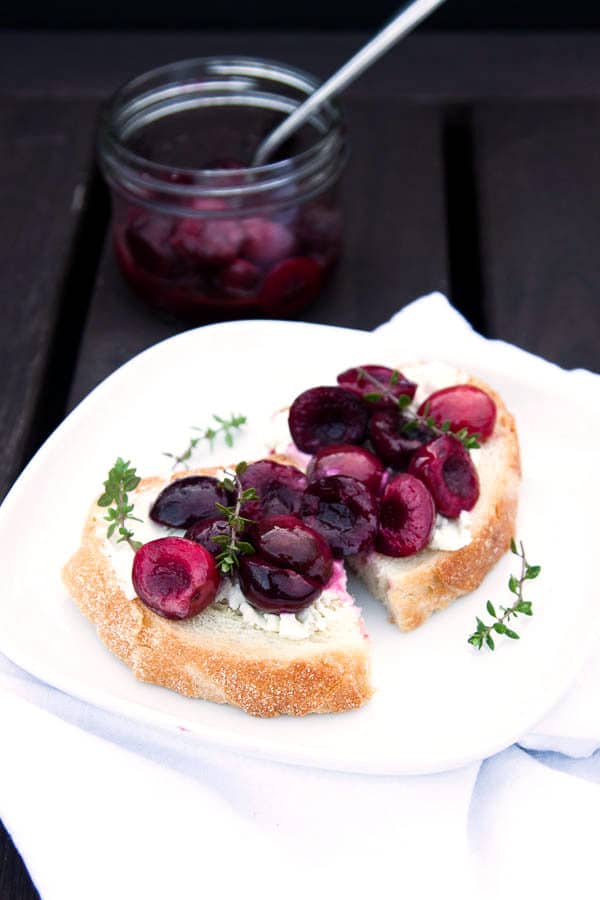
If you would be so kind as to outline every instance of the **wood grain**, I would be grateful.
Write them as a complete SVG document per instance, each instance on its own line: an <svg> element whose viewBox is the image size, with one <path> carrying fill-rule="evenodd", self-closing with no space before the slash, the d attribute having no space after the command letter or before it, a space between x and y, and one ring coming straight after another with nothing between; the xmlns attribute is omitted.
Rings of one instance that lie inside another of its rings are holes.
<svg viewBox="0 0 600 900"><path fill-rule="evenodd" d="M70 262L70 253L77 227L89 165L95 105L88 102L60 100L50 101L5 98L0 101L0 114L3 124L0 134L0 194L2 198L3 239L0 248L2 326L0 330L0 356L2 360L3 382L0 397L0 427L3 439L0 449L0 497L12 482L22 462L31 427L60 308L62 288Z"/></svg>

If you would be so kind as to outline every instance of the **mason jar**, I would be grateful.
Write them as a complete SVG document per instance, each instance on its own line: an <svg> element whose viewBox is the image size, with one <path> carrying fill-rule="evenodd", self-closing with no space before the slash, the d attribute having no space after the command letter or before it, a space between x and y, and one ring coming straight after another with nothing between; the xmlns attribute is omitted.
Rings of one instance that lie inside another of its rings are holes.
<svg viewBox="0 0 600 900"><path fill-rule="evenodd" d="M335 103L326 103L268 164L252 167L252 157L261 140L321 84L306 72L261 59L220 57L189 60L155 69L131 81L116 93L102 117L99 132L99 162L112 194L112 232L117 259L124 276L138 295L152 305L181 318L198 321L255 314L282 317L293 316L316 298L341 251L341 219L338 194L340 176L347 156L343 122Z"/></svg>

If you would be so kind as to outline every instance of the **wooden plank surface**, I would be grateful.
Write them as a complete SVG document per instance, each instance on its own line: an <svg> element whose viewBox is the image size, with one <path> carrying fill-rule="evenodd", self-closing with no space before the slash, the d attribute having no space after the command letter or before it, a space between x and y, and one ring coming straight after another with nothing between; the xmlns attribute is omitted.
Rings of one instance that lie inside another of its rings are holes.
<svg viewBox="0 0 600 900"><path fill-rule="evenodd" d="M346 241L344 256L333 278L315 304L301 314L302 320L369 329L386 320L393 313L420 292L447 288L447 269L443 175L440 116L435 109L420 108L401 102L380 101L376 97L369 101L351 99L346 103L351 129L352 152L344 181ZM182 329L162 320L133 297L116 269L111 243L107 241L99 272L70 399L71 407L118 365L146 347Z"/></svg>
<svg viewBox="0 0 600 900"><path fill-rule="evenodd" d="M477 108L474 121L475 170L480 200L480 223L481 257L486 319L490 332L568 367L600 368L600 258L599 249L600 193L600 105L589 103L549 104L501 104Z"/></svg>
<svg viewBox="0 0 600 900"><path fill-rule="evenodd" d="M0 114L3 124L0 133L0 195L2 199L3 239L0 243L0 253L2 326L0 330L0 356L2 360L3 382L0 397L0 428L3 438L0 448L0 498L4 494L22 464L44 380L50 345L53 340L72 248L84 196L90 157L91 132L96 105L86 101L19 99L6 97L0 101Z"/></svg>

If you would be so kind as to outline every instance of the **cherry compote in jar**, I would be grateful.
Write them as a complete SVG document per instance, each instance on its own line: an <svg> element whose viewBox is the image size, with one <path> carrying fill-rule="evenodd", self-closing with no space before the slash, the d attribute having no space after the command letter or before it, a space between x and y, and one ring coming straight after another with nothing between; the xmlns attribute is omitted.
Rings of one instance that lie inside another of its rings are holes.
<svg viewBox="0 0 600 900"><path fill-rule="evenodd" d="M341 234L338 183L347 153L340 112L328 103L265 166L251 167L252 156L263 138L320 84L315 78L300 71L260 59L208 58L183 62L156 69L129 82L114 97L102 120L99 137L100 164L112 190L114 243L119 264L131 287L150 304L190 321L234 317L257 313L280 318L295 314L316 297L339 254Z"/></svg>

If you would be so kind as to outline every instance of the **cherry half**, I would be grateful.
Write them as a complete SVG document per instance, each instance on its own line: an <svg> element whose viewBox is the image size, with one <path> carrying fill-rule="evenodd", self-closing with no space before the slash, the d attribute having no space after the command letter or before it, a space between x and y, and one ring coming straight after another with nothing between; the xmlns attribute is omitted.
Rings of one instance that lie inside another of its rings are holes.
<svg viewBox="0 0 600 900"><path fill-rule="evenodd" d="M368 377L369 375L384 386L396 399L402 396L407 396L412 400L416 391L417 385L406 378L399 372L383 366L369 364L358 367L350 368L337 376L338 384L349 390L362 399L369 395L381 394L381 389ZM378 399L370 398L366 401L371 409L396 408L396 404L393 398L383 395Z"/></svg>
<svg viewBox="0 0 600 900"><path fill-rule="evenodd" d="M327 475L344 475L354 478L364 484L375 495L379 494L385 471L381 463L374 454L363 448L354 445L340 444L320 449L310 462L307 469L307 476L311 481Z"/></svg>
<svg viewBox="0 0 600 900"><path fill-rule="evenodd" d="M310 579L291 569L279 567L257 555L241 556L238 573L241 589L251 606L262 611L278 613L295 613L309 606L321 591L321 587L317 581Z"/></svg>
<svg viewBox="0 0 600 900"><path fill-rule="evenodd" d="M496 405L488 394L474 385L464 384L442 389L431 394L421 405L418 411L419 415L431 416L440 427L447 420L450 424L450 431L457 432L464 428L471 434L478 434L483 441L489 438L493 432L496 419Z"/></svg>
<svg viewBox="0 0 600 900"><path fill-rule="evenodd" d="M174 528L189 528L194 522L204 519L218 517L217 503L224 505L229 505L231 499L217 479L207 476L190 476L177 479L164 488L156 499L150 510L150 518L157 523Z"/></svg>
<svg viewBox="0 0 600 900"><path fill-rule="evenodd" d="M398 408L377 410L370 419L368 429L371 442L376 454L384 463L401 471L406 468L414 451L434 437L434 432L425 426L415 423L408 430L404 430L409 421Z"/></svg>
<svg viewBox="0 0 600 900"><path fill-rule="evenodd" d="M438 512L449 518L457 518L463 510L472 510L479 496L479 479L469 454L461 442L451 435L443 435L424 445L413 454L408 471L424 483L433 496Z"/></svg>
<svg viewBox="0 0 600 900"><path fill-rule="evenodd" d="M145 543L135 554L132 572L132 582L137 595L142 602L157 614L170 619L186 619L196 615L213 602L219 585L219 574L212 556L200 545L180 537L165 537Z"/></svg>
<svg viewBox="0 0 600 900"><path fill-rule="evenodd" d="M289 426L292 437L297 447L305 453L315 453L323 447L339 444L358 444L364 439L368 417L368 412L364 405L352 392L341 387L315 387L304 392L295 399L290 410L289 419Z"/></svg>
<svg viewBox="0 0 600 900"><path fill-rule="evenodd" d="M380 523L375 545L376 550L386 555L394 557L404 557L414 555L426 547L431 537L435 522L436 512L433 498L425 484L410 474L401 474L392 479L385 488L380 508Z"/></svg>
<svg viewBox="0 0 600 900"><path fill-rule="evenodd" d="M299 512L302 496L307 484L306 476L299 470L293 466L281 464L271 460L260 460L254 463L249 464L240 479L243 489L255 488L259 499L247 501L243 504L242 513L245 517L252 519L259 519L265 516L295 514Z"/></svg>
<svg viewBox="0 0 600 900"><path fill-rule="evenodd" d="M331 551L327 543L318 533L294 516L272 516L262 520L250 529L250 540L257 554L264 560L282 568L288 568L318 582L322 587L330 580L333 566L333 559Z"/></svg>
<svg viewBox="0 0 600 900"><path fill-rule="evenodd" d="M337 558L352 555L370 548L374 540L377 529L377 505L372 493L364 484L354 478L341 476L324 476L310 483L302 499L301 512L302 519L326 540Z"/></svg>

